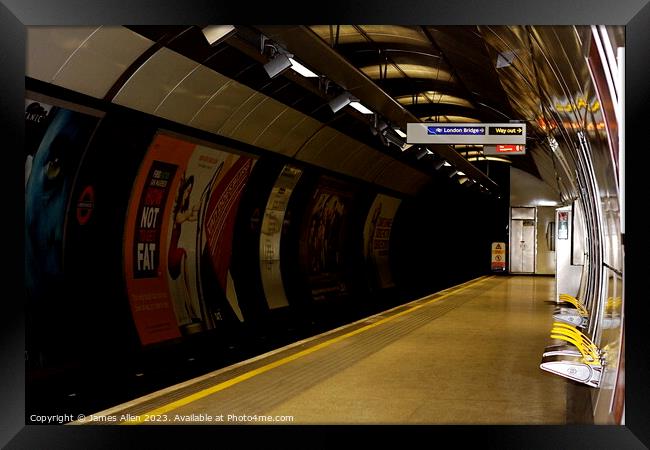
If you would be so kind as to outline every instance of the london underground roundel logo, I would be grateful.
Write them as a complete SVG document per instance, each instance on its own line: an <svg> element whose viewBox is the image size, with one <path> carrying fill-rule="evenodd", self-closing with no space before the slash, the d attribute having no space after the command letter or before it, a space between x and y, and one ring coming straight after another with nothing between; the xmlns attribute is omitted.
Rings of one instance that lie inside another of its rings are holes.
<svg viewBox="0 0 650 450"><path fill-rule="evenodd" d="M77 203L76 216L77 220L80 225L85 225L89 220L92 214L93 209L95 200L95 195L93 187L90 185L86 186L80 195Z"/></svg>

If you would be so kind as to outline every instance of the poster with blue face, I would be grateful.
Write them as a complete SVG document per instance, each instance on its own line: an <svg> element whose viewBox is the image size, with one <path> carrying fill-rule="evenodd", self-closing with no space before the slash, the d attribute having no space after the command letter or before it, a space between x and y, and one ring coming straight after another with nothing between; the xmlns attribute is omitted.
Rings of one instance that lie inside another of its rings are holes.
<svg viewBox="0 0 650 450"><path fill-rule="evenodd" d="M26 291L28 299L38 302L60 295L63 272L64 233L71 189L84 151L99 119L89 115L28 100L26 104L26 132L37 131L33 121L47 122L47 128L38 133L43 133L39 144L31 149L26 149L25 174L25 273Z"/></svg>

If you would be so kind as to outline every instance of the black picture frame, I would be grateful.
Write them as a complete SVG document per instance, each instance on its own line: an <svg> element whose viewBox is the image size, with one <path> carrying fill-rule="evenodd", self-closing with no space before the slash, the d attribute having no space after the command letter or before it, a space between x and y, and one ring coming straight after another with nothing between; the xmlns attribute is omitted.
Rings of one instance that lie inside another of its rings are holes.
<svg viewBox="0 0 650 450"><path fill-rule="evenodd" d="M647 357L646 306L642 281L650 270L648 231L635 216L643 212L643 181L647 165L646 122L649 95L650 7L647 0L584 0L572 2L561 0L538 1L476 0L462 2L417 0L348 2L338 0L297 8L266 2L262 8L248 2L217 2L206 0L171 1L99 0L81 2L74 0L2 0L0 7L0 116L5 156L9 156L12 163L2 179L11 194L6 203L6 247L5 266L2 339L0 366L0 403L3 407L0 423L0 444L6 448L182 448L202 442L221 443L224 435L237 441L237 445L259 441L284 445L288 440L322 448L352 442L352 434L363 433L364 439L381 440L396 433L402 438L402 445L411 446L421 439L433 446L449 441L456 446L477 445L481 448L536 448L609 449L646 448L650 443L650 394L650 370ZM297 427L284 428L272 426L252 427L112 427L24 426L24 313L16 280L23 278L23 174L22 151L15 151L23 145L25 62L25 27L30 25L149 24L208 23L373 23L461 25L474 24L524 24L557 25L609 24L626 26L626 106L626 166L625 228L626 362L626 426L545 426Z"/></svg>

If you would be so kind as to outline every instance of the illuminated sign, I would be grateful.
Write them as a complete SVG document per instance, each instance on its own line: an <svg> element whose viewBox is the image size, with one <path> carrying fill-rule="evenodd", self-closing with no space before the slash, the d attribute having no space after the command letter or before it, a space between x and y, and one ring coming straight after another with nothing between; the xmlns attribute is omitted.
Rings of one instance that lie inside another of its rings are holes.
<svg viewBox="0 0 650 450"><path fill-rule="evenodd" d="M427 126L427 134L430 135L485 135L485 127L464 126L462 127L452 126L454 127L444 126Z"/></svg>
<svg viewBox="0 0 650 450"><path fill-rule="evenodd" d="M505 144L524 145L526 140L526 123L482 123L469 125L465 123L407 123L407 144L425 144L429 143L446 144Z"/></svg>
<svg viewBox="0 0 650 450"><path fill-rule="evenodd" d="M511 155L516 155L525 154L525 145L507 144L501 144L497 145L485 145L483 148L483 155L500 155L504 154Z"/></svg>
<svg viewBox="0 0 650 450"><path fill-rule="evenodd" d="M489 134L499 136L521 136L524 132L524 128L521 126L505 126L501 127L489 127Z"/></svg>

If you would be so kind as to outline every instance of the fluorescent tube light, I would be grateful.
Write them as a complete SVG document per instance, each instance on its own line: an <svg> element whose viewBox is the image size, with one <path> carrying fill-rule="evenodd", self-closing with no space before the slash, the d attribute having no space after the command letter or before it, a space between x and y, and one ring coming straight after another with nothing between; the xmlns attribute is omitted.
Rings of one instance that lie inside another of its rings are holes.
<svg viewBox="0 0 650 450"><path fill-rule="evenodd" d="M289 59L292 64L291 69L295 71L304 77L311 78L318 77L318 75L310 70L300 63L293 58L289 58Z"/></svg>
<svg viewBox="0 0 650 450"><path fill-rule="evenodd" d="M350 105L352 107L363 114L372 114L374 113L362 104L358 102L351 102Z"/></svg>

